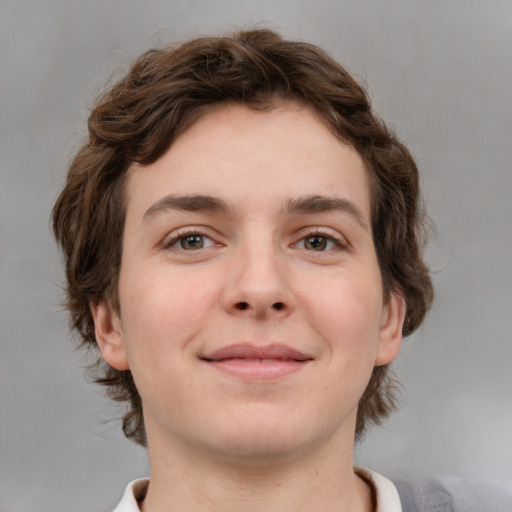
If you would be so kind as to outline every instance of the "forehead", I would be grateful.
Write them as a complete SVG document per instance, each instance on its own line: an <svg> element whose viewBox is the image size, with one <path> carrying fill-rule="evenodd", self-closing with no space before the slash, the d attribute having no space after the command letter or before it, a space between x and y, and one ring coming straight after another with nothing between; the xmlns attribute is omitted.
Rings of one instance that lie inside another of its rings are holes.
<svg viewBox="0 0 512 512"><path fill-rule="evenodd" d="M260 208L263 203L273 204L277 201L282 202L299 195L350 196L349 200L356 200L364 213L369 215L369 183L362 159L356 151L342 142L325 119L311 108L301 103L286 101L271 110L261 111L237 104L225 104L205 114L175 140L167 152L153 164L133 167L128 172L127 193L128 211L135 209L140 210L168 194L197 194L226 197L226 201L249 206L257 196Z"/></svg>

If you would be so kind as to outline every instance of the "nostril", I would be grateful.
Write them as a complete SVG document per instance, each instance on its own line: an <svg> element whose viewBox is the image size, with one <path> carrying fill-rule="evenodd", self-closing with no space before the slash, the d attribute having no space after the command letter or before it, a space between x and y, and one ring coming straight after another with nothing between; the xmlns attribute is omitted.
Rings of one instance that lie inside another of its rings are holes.
<svg viewBox="0 0 512 512"><path fill-rule="evenodd" d="M242 301L235 304L235 308L240 311L244 311L250 309L251 309L251 305L248 302ZM285 309L286 305L282 302L277 302L272 304L271 308L278 311Z"/></svg>

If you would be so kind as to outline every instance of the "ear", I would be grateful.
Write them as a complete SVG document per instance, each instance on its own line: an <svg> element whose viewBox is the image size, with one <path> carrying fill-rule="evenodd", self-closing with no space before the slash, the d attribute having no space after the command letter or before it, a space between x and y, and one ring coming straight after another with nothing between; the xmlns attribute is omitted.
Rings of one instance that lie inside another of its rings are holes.
<svg viewBox="0 0 512 512"><path fill-rule="evenodd" d="M392 362L398 354L402 341L402 332L406 309L406 305L405 300L402 296L395 292L391 292L388 301L383 307L380 328L380 339L376 357L375 366L380 366L388 364Z"/></svg>
<svg viewBox="0 0 512 512"><path fill-rule="evenodd" d="M124 344L121 322L119 316L110 303L105 301L96 304L90 303L90 308L95 324L95 334L97 343L103 358L109 365L118 370L125 370L129 369L129 365Z"/></svg>

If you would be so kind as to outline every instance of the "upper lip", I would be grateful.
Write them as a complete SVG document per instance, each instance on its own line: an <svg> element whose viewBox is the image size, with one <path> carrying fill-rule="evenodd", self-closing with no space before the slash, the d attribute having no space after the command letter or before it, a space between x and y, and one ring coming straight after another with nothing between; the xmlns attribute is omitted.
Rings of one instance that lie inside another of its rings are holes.
<svg viewBox="0 0 512 512"><path fill-rule="evenodd" d="M286 360L305 361L313 359L312 357L298 350L286 345L275 343L262 346L259 346L248 343L239 343L225 346L212 352L209 352L201 356L201 359L209 361L221 361L231 359L270 359L286 361Z"/></svg>

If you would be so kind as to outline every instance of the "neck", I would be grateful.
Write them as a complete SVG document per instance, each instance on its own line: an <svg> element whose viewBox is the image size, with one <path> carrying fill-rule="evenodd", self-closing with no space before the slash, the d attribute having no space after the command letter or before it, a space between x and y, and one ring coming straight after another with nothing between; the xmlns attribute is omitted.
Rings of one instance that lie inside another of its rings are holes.
<svg viewBox="0 0 512 512"><path fill-rule="evenodd" d="M279 457L267 458L227 458L199 452L191 453L189 449L173 445L172 450L163 449L159 442L157 451L149 447L151 466L151 481L147 495L141 507L142 512L154 512L190 510L197 512L220 510L227 512L243 510L249 512L258 511L275 512L285 510L292 512L304 512L318 510L325 512L338 512L344 510L355 512L369 512L373 510L371 489L368 484L354 473L352 461L352 443L340 451L340 446L326 445L320 450L292 458Z"/></svg>

